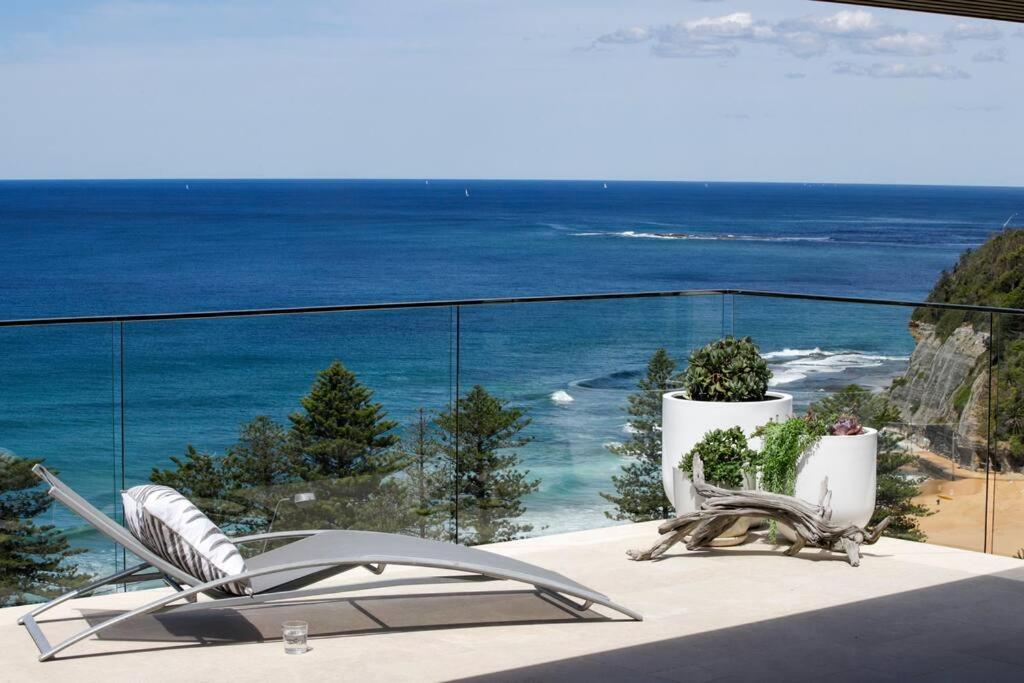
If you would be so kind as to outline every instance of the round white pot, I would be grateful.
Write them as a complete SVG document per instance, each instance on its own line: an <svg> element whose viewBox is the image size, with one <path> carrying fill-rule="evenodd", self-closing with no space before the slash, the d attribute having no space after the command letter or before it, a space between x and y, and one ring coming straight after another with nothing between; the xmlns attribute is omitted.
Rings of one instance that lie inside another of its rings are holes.
<svg viewBox="0 0 1024 683"><path fill-rule="evenodd" d="M818 504L826 478L832 494L830 504L832 511L831 521L838 526L856 525L863 527L868 523L874 511L876 494L876 481L877 433L875 429L866 428L863 434L852 436L823 436L815 447L802 455L797 463L797 474L794 491L795 496L809 503ZM795 537L790 529L780 525L784 535L792 541Z"/></svg>
<svg viewBox="0 0 1024 683"><path fill-rule="evenodd" d="M792 396L780 392L768 391L765 400L748 402L722 402L696 401L686 398L684 392L672 392L663 394L662 445L663 484L669 500L675 501L674 490L673 470L684 456L711 430L740 426L748 437L758 427L775 419L787 419L792 416Z"/></svg>
<svg viewBox="0 0 1024 683"><path fill-rule="evenodd" d="M696 490L688 473L681 470L677 467L672 467L674 496L672 500L677 514L692 512L699 509L705 500ZM718 537L725 539L740 537L745 537L750 526L750 518L744 516ZM748 489L754 489L753 477L749 475L744 475L745 480L744 487Z"/></svg>

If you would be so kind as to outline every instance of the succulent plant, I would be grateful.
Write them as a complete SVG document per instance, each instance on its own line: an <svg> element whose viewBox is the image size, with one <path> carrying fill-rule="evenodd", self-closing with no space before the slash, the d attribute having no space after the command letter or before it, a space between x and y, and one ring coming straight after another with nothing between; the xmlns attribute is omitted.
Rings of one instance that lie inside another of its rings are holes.
<svg viewBox="0 0 1024 683"><path fill-rule="evenodd" d="M696 350L691 354L685 376L685 384L690 400L729 402L758 401L763 400L772 374L766 363L761 357L757 347L750 337L739 338L725 337Z"/></svg>
<svg viewBox="0 0 1024 683"><path fill-rule="evenodd" d="M829 426L828 431L829 435L843 436L864 434L864 429L855 416L840 416Z"/></svg>
<svg viewBox="0 0 1024 683"><path fill-rule="evenodd" d="M679 465L680 469L692 475L694 456L699 457L703 467L704 477L707 482L727 488L739 488L743 483L743 474L754 467L757 454L749 448L746 436L740 426L724 430L718 429L710 431L694 446L692 450L684 455Z"/></svg>

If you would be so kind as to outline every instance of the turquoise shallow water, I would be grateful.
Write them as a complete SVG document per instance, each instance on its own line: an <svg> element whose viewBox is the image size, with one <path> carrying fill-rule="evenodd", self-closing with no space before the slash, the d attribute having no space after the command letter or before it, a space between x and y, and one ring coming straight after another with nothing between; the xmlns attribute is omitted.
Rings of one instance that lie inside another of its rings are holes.
<svg viewBox="0 0 1024 683"><path fill-rule="evenodd" d="M0 318L101 313L126 313L587 292L730 287L908 299L923 299L939 272L1024 207L1024 189L739 184L555 182L417 181L215 181L0 183ZM137 483L187 445L221 452L236 439L238 424L262 412L284 420L319 369L337 357L355 370L397 420L407 421L417 407L440 408L454 391L454 313L443 309L128 324L124 330L108 325L0 329L0 447L27 456L42 456L96 504L112 512L119 482ZM777 388L793 392L801 404L850 381L881 387L902 368L913 344L905 328L910 310L755 298L707 297L495 306L461 310L459 386L478 383L530 410L534 442L520 453L543 486L528 502L527 518L543 532L607 524L600 496L620 464L603 446L625 438L624 400L653 350L663 345L678 357L725 332L754 335L774 368ZM89 564L110 561L109 545L87 533L74 537L90 549ZM51 519L64 527L76 522L57 508Z"/></svg>

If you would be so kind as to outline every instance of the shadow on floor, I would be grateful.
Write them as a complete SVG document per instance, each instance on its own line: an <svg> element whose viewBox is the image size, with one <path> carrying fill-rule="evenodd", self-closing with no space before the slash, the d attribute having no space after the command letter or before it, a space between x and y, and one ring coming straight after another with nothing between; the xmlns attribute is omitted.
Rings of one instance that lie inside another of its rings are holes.
<svg viewBox="0 0 1024 683"><path fill-rule="evenodd" d="M784 617L501 672L464 680L484 682L531 681L688 681L829 681L1024 681L1024 567L1015 570Z"/></svg>
<svg viewBox="0 0 1024 683"><path fill-rule="evenodd" d="M606 617L594 611L578 612L565 608L535 591L475 591L467 592L302 600L257 604L248 606L165 612L137 617L103 631L96 636L99 640L187 645L204 645L281 640L281 621L300 619L310 624L310 638L351 635L379 632L510 625L597 621L609 621ZM123 612L81 609L82 616L92 627Z"/></svg>

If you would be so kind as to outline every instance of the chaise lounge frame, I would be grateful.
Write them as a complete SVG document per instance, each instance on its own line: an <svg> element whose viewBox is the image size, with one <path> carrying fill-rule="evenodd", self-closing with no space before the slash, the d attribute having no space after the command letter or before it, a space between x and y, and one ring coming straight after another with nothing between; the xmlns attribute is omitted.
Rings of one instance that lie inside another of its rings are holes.
<svg viewBox="0 0 1024 683"><path fill-rule="evenodd" d="M157 612L181 600L193 603L170 608L174 613L189 610L254 604L302 596L302 588L342 572L361 567L379 575L390 564L459 571L474 576L517 581L532 585L540 595L576 612L584 612L596 603L641 622L643 616L560 574L512 558L456 544L377 532L318 530L265 533L232 538L235 545L290 539L291 543L247 559L248 570L241 574L206 582L187 574L144 547L131 533L95 508L40 464L32 471L50 487L48 493L113 541L139 558L142 562L79 587L33 609L18 619L19 624L25 626L40 652L39 661L47 661L74 644L135 617ZM106 585L161 580L175 591L136 608L108 619L52 645L41 630L35 617L73 598L86 597ZM221 585L244 580L252 581L253 593L248 596L233 596L220 590ZM198 602L201 592L214 600ZM338 593L352 588L337 586Z"/></svg>

